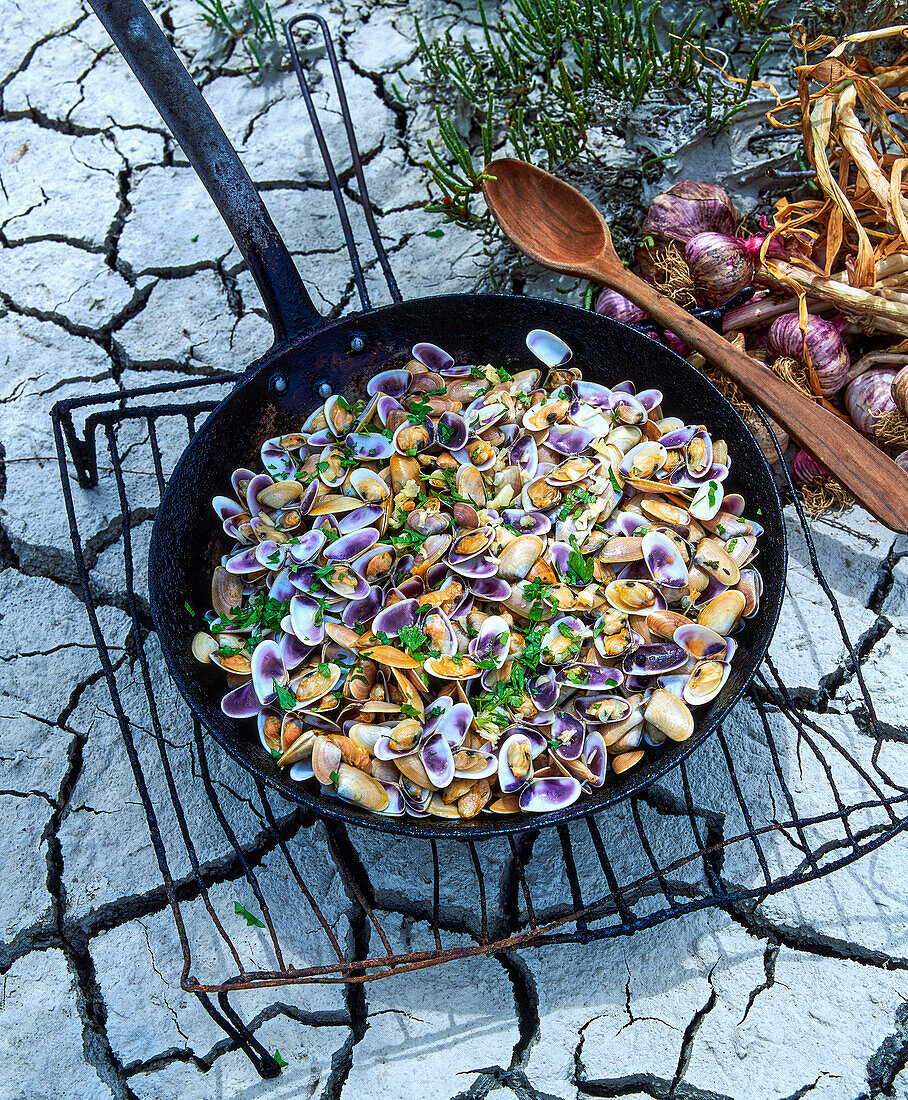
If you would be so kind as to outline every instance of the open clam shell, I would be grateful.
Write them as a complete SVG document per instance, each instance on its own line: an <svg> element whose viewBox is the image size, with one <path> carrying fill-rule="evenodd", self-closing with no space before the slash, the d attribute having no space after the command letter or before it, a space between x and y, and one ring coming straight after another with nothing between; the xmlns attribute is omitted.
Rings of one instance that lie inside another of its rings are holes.
<svg viewBox="0 0 908 1100"><path fill-rule="evenodd" d="M528 737L523 732L514 732L503 741L498 752L498 786L504 794L516 793L532 779L533 771L533 760L532 745Z"/></svg>
<svg viewBox="0 0 908 1100"><path fill-rule="evenodd" d="M572 777L560 776L537 779L530 782L519 795L518 803L521 811L533 813L544 813L565 808L573 804L580 796L582 792L581 782Z"/></svg>

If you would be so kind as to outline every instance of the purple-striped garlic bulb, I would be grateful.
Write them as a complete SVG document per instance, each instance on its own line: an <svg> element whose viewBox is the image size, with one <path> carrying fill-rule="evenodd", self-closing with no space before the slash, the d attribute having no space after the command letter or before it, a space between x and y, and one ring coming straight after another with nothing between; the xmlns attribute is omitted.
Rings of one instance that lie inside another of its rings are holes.
<svg viewBox="0 0 908 1100"><path fill-rule="evenodd" d="M898 411L892 396L892 383L898 372L892 367L877 367L866 371L851 381L846 388L844 398L847 411L855 426L863 433L873 437L880 422L886 415Z"/></svg>
<svg viewBox="0 0 908 1100"><path fill-rule="evenodd" d="M798 450L792 464L792 470L795 481L799 484L808 484L828 475L826 469L813 458L810 454L803 450Z"/></svg>
<svg viewBox="0 0 908 1100"><path fill-rule="evenodd" d="M902 469L908 472L908 450L903 450L894 460Z"/></svg>
<svg viewBox="0 0 908 1100"><path fill-rule="evenodd" d="M790 358L806 366L805 345L818 379L820 390L824 397L830 397L836 393L846 384L850 358L838 327L835 323L813 315L807 317L806 332L802 334L799 315L795 313L789 313L776 318L771 327L768 340L769 348L778 355Z"/></svg>
<svg viewBox="0 0 908 1100"><path fill-rule="evenodd" d="M664 194L657 195L650 206L643 224L642 233L659 239L684 243L697 234L708 231L730 235L734 234L739 218L727 193L717 185L693 181L680 181Z"/></svg>
<svg viewBox="0 0 908 1100"><path fill-rule="evenodd" d="M892 381L891 388L891 394L894 402L899 412L904 416L908 417L908 365L899 370Z"/></svg>
<svg viewBox="0 0 908 1100"><path fill-rule="evenodd" d="M608 288L602 288L594 301L593 308L596 313L627 324L632 324L646 319L646 315L643 310L621 294Z"/></svg>
<svg viewBox="0 0 908 1100"><path fill-rule="evenodd" d="M702 232L691 238L685 246L685 258L691 273L698 299L706 305L719 306L752 283L755 270L755 262L743 239L713 232Z"/></svg>

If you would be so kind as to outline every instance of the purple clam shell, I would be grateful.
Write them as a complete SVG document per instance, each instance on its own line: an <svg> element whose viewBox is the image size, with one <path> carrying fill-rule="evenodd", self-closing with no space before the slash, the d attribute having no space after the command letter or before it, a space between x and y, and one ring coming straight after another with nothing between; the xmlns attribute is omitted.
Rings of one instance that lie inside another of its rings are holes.
<svg viewBox="0 0 908 1100"><path fill-rule="evenodd" d="M581 379L575 381L573 385L575 393L580 400L590 405L605 409L611 410L612 391L607 387L594 382Z"/></svg>
<svg viewBox="0 0 908 1100"><path fill-rule="evenodd" d="M630 676L652 676L670 672L683 666L688 661L688 653L683 647L672 642L661 642L641 646L626 656L623 663L624 672Z"/></svg>
<svg viewBox="0 0 908 1100"><path fill-rule="evenodd" d="M549 667L536 678L528 687L528 693L541 710L547 711L553 708L558 698L559 692L559 686L554 668Z"/></svg>
<svg viewBox="0 0 908 1100"><path fill-rule="evenodd" d="M378 542L379 532L373 528L364 528L343 536L325 547L324 556L327 561L348 562L369 550Z"/></svg>
<svg viewBox="0 0 908 1100"><path fill-rule="evenodd" d="M262 462L268 472L273 475L284 474L293 474L297 467L292 455L275 440L268 440L261 447L260 454Z"/></svg>
<svg viewBox="0 0 908 1100"><path fill-rule="evenodd" d="M455 563L449 560L450 568L455 572L469 579L484 579L496 576L498 565L483 553L472 557L465 561Z"/></svg>
<svg viewBox="0 0 908 1100"><path fill-rule="evenodd" d="M469 436L469 430L463 418L455 412L444 411L439 418L436 430L436 442L444 448L450 451L461 450L465 445Z"/></svg>
<svg viewBox="0 0 908 1100"><path fill-rule="evenodd" d="M592 732L587 735L586 744L585 762L596 777L590 783L596 789L604 784L608 768L608 760L606 747L602 735L597 732Z"/></svg>
<svg viewBox="0 0 908 1100"><path fill-rule="evenodd" d="M663 587L677 589L685 588L688 583L688 571L678 547L665 533L657 531L651 531L642 537L642 547L645 562L654 580Z"/></svg>
<svg viewBox="0 0 908 1100"><path fill-rule="evenodd" d="M652 584L652 577L649 569L645 561L641 560L629 562L617 575L617 579L622 580L641 580Z"/></svg>
<svg viewBox="0 0 908 1100"><path fill-rule="evenodd" d="M273 681L279 681L285 676L285 669L279 646L276 642L270 639L265 639L257 645L253 653L251 662L252 670L252 683L256 694L263 705L269 703L277 696Z"/></svg>
<svg viewBox="0 0 908 1100"><path fill-rule="evenodd" d="M713 465L713 451L712 440L705 428L699 427L692 439L702 439L705 449L705 465L707 470ZM703 471L693 469L689 453L685 453L685 464L691 477L697 478L700 477Z"/></svg>
<svg viewBox="0 0 908 1100"><path fill-rule="evenodd" d="M293 634L283 633L279 645L282 659L285 666L288 670L295 669L312 654L312 647L302 642Z"/></svg>
<svg viewBox="0 0 908 1100"><path fill-rule="evenodd" d="M371 628L375 633L382 632L391 637L397 637L401 630L414 626L416 622L418 605L416 599L406 599L388 606L376 614Z"/></svg>
<svg viewBox="0 0 908 1100"><path fill-rule="evenodd" d="M635 396L645 408L650 411L660 405L663 399L663 392L654 388L638 391Z"/></svg>
<svg viewBox="0 0 908 1100"><path fill-rule="evenodd" d="M647 408L632 394L614 387L611 399L611 409L620 422L632 424L644 422L648 416Z"/></svg>
<svg viewBox="0 0 908 1100"><path fill-rule="evenodd" d="M316 622L319 617L319 603L310 597L295 594L290 601L290 619L294 634L305 645L312 647L319 645L325 639L325 629L322 621Z"/></svg>
<svg viewBox="0 0 908 1100"><path fill-rule="evenodd" d="M397 750L392 747L388 737L380 737L376 743L372 751L375 758L384 761L392 761L400 757L409 755L416 750L413 749L401 750Z"/></svg>
<svg viewBox="0 0 908 1100"><path fill-rule="evenodd" d="M262 571L262 566L256 558L256 548L248 548L232 555L226 560L225 565L228 572L236 574L256 573Z"/></svg>
<svg viewBox="0 0 908 1100"><path fill-rule="evenodd" d="M354 456L366 460L381 460L389 458L394 452L393 441L386 436L379 433L352 433L347 435L345 442Z"/></svg>
<svg viewBox="0 0 908 1100"><path fill-rule="evenodd" d="M517 466L528 478L532 478L536 472L538 461L538 449L535 439L531 434L521 436L511 447L508 456L510 464Z"/></svg>
<svg viewBox="0 0 908 1100"><path fill-rule="evenodd" d="M467 532L455 539L447 555L447 561L452 567L472 560L485 552L492 543L494 536L494 530L488 526L474 531ZM472 551L468 553L463 553L455 549L459 541L465 537L473 537L481 535L485 538L485 543L482 549Z"/></svg>
<svg viewBox="0 0 908 1100"><path fill-rule="evenodd" d="M534 329L527 334L526 341L526 346L535 357L546 366L553 368L562 366L569 362L573 353L566 343L553 333L543 329Z"/></svg>
<svg viewBox="0 0 908 1100"><path fill-rule="evenodd" d="M549 777L531 781L519 796L519 808L526 812L549 812L569 806L578 799L582 791L582 787L579 781L571 777Z"/></svg>
<svg viewBox="0 0 908 1100"><path fill-rule="evenodd" d="M428 342L422 342L414 345L411 350L412 357L432 371L437 372L447 371L454 367L454 360L452 356L436 345Z"/></svg>
<svg viewBox="0 0 908 1100"><path fill-rule="evenodd" d="M439 731L429 736L422 746L420 753L420 759L429 777L438 788L444 788L450 783L454 776L454 759L451 745L443 734Z"/></svg>
<svg viewBox="0 0 908 1100"><path fill-rule="evenodd" d="M222 521L229 519L244 512L243 507L230 497L222 496L215 496L212 500L212 506L215 512Z"/></svg>
<svg viewBox="0 0 908 1100"><path fill-rule="evenodd" d="M698 604L703 605L716 596L727 590L727 586L721 583L717 578L710 576L708 584L698 598Z"/></svg>
<svg viewBox="0 0 908 1100"><path fill-rule="evenodd" d="M468 703L457 703L447 708L430 726L426 725L426 730L431 733L436 732L445 738L453 750L461 746L474 717L473 711Z"/></svg>
<svg viewBox="0 0 908 1100"><path fill-rule="evenodd" d="M308 445L312 448L321 448L328 445L332 445L336 443L336 438L333 432L326 428L313 433L309 436Z"/></svg>
<svg viewBox="0 0 908 1100"><path fill-rule="evenodd" d="M527 776L519 777L514 774L508 761L508 757L511 747L521 743L526 743L532 760L532 744L527 736L521 729L513 732L502 741L498 751L498 785L504 794L514 793L520 790L532 777L532 764Z"/></svg>
<svg viewBox="0 0 908 1100"><path fill-rule="evenodd" d="M369 593L370 587L364 576L357 571L348 566L346 566L356 579L355 586L352 591L348 592L346 590L338 591L338 586L334 580L329 576L321 578L320 582L322 586L335 593L345 599L354 600L360 600L365 598Z"/></svg>
<svg viewBox="0 0 908 1100"><path fill-rule="evenodd" d="M498 577L491 577L487 578L466 578L469 591L478 599L498 603L502 603L511 595L512 589L508 582Z"/></svg>
<svg viewBox="0 0 908 1100"><path fill-rule="evenodd" d="M229 717L240 719L253 717L258 714L261 704L253 684L247 683L227 693L221 700L221 708L223 713Z"/></svg>
<svg viewBox="0 0 908 1100"><path fill-rule="evenodd" d="M395 410L404 408L396 398L386 394L378 395L376 406L376 412L382 425L386 425L389 414Z"/></svg>
<svg viewBox="0 0 908 1100"><path fill-rule="evenodd" d="M264 473L254 476L251 480L247 489L247 507L251 516L257 516L264 508L258 504L257 493L268 486L274 484L274 480L268 473Z"/></svg>
<svg viewBox="0 0 908 1100"><path fill-rule="evenodd" d="M662 445L668 449L676 448L684 445L698 433L698 427L693 425L689 425L681 428L674 429L662 435L659 440Z"/></svg>
<svg viewBox="0 0 908 1100"><path fill-rule="evenodd" d="M367 622L374 617L383 606L384 594L379 586L371 586L368 595L359 600L348 602L341 615L341 620L344 625L352 629L357 623Z"/></svg>
<svg viewBox="0 0 908 1100"><path fill-rule="evenodd" d="M592 697L586 696L577 697L573 702L576 712L583 721L589 721L595 723L600 723L602 719L590 716L590 711L595 705L605 700L622 704L622 710L619 716L608 721L615 722L622 721L630 714L631 704L625 697L606 694Z"/></svg>
<svg viewBox="0 0 908 1100"><path fill-rule="evenodd" d="M560 747L556 750L559 756L566 760L574 760L580 758L584 750L585 730L584 724L576 717L566 712L560 712L553 721L551 727L552 738L560 742Z"/></svg>
<svg viewBox="0 0 908 1100"><path fill-rule="evenodd" d="M593 432L583 428L573 426L563 428L554 425L550 430L545 440L545 445L551 449L566 456L578 455L586 449L596 436Z"/></svg>
<svg viewBox="0 0 908 1100"><path fill-rule="evenodd" d="M643 693L652 687L652 681L647 677L639 675L627 675L625 682L625 689L632 693Z"/></svg>
<svg viewBox="0 0 908 1100"><path fill-rule="evenodd" d="M403 816L406 811L406 806L403 795L399 787L394 784L379 781L389 797L389 801L384 810L378 811L374 811L382 814L386 816L392 816L396 817Z"/></svg>
<svg viewBox="0 0 908 1100"><path fill-rule="evenodd" d="M623 681L624 677L620 669L606 666L587 664L572 664L564 667L557 672L556 677L558 684L573 690L606 692L616 689Z"/></svg>
<svg viewBox="0 0 908 1100"><path fill-rule="evenodd" d="M255 471L250 470L246 468L239 468L234 470L231 476L231 484L238 497L240 493L240 481L251 481L256 475Z"/></svg>
<svg viewBox="0 0 908 1100"><path fill-rule="evenodd" d="M548 543L546 556L555 571L562 577L568 573L571 548L568 544L562 542L552 541Z"/></svg>
<svg viewBox="0 0 908 1100"><path fill-rule="evenodd" d="M501 514L503 520L515 528L522 534L529 534L544 535L551 530L552 522L549 517L539 512L528 512L521 509L504 509Z"/></svg>
<svg viewBox="0 0 908 1100"><path fill-rule="evenodd" d="M443 717L454 704L452 699L447 696L441 696L426 708L426 720L423 731L423 735L426 736L436 731Z"/></svg>
<svg viewBox="0 0 908 1100"><path fill-rule="evenodd" d="M311 481L305 489L302 497L295 507L303 514L307 514L314 503L319 487L317 479Z"/></svg>
<svg viewBox="0 0 908 1100"><path fill-rule="evenodd" d="M746 504L744 497L736 493L726 494L723 500L723 510L739 517L743 514Z"/></svg>
<svg viewBox="0 0 908 1100"><path fill-rule="evenodd" d="M684 649L690 654L700 660L710 659L725 660L728 648L727 639L709 628L696 623L680 625L674 632L673 638L676 644Z"/></svg>
<svg viewBox="0 0 908 1100"><path fill-rule="evenodd" d="M632 537L635 531L641 526L647 523L645 517L636 513L625 511L609 517L604 526L607 532L627 537Z"/></svg>
<svg viewBox="0 0 908 1100"><path fill-rule="evenodd" d="M368 504L337 517L337 527L341 534L345 535L370 526L380 519L384 515L384 510L381 505L373 504Z"/></svg>
<svg viewBox="0 0 908 1100"><path fill-rule="evenodd" d="M419 577L408 577L397 586L397 592L405 598L415 598L423 594L425 590L425 585L423 579Z"/></svg>
<svg viewBox="0 0 908 1100"><path fill-rule="evenodd" d="M291 573L291 581L296 589L304 593L311 593L314 588L318 586L318 579L316 575L316 568L313 566L304 566Z"/></svg>
<svg viewBox="0 0 908 1100"><path fill-rule="evenodd" d="M293 582L289 569L282 569L275 577L268 589L268 597L280 603L284 603L291 599L296 593L296 587Z"/></svg>
<svg viewBox="0 0 908 1100"><path fill-rule="evenodd" d="M367 393L370 397L380 393L395 398L401 398L409 388L412 378L410 371L402 370L388 370L380 372L370 378L366 386Z"/></svg>
<svg viewBox="0 0 908 1100"><path fill-rule="evenodd" d="M424 577L426 590L430 591L441 586L447 577L448 569L445 562L437 562L427 570Z"/></svg>

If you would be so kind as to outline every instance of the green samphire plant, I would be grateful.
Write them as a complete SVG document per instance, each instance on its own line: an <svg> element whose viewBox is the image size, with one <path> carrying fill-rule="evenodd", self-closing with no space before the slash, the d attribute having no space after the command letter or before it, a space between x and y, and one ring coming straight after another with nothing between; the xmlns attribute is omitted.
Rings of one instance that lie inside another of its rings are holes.
<svg viewBox="0 0 908 1100"><path fill-rule="evenodd" d="M483 0L477 0L483 40L475 46L466 35L457 40L449 31L431 42L417 23L424 84L443 102L458 96L472 124L472 138L464 138L453 122L436 106L440 142L429 140L427 165L439 193L426 209L465 226L487 227L487 215L476 211L474 198L481 189L483 167L497 151L532 160L556 172L578 158L587 144L588 130L607 99L620 100L636 108L650 91L684 87L702 101L703 129L708 133L718 132L747 103L762 58L774 34L788 29L765 24L770 0L733 0L731 10L743 31L763 36L740 75L734 74L732 62L709 46L709 30L701 8L680 24L673 20L662 27L660 0L645 5L643 0L505 0L496 20L490 21Z"/></svg>

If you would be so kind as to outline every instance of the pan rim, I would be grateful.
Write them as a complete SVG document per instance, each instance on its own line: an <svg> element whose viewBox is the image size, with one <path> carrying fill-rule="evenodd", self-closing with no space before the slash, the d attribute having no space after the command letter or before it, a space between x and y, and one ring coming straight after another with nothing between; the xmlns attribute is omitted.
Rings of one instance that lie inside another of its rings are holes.
<svg viewBox="0 0 908 1100"><path fill-rule="evenodd" d="M243 372L230 392L214 408L182 452L171 473L155 515L148 552L148 576L150 611L169 675L194 718L233 760L265 785L289 801L306 807L318 817L403 836L425 839L474 840L514 834L554 826L595 814L625 801L671 772L718 729L741 699L762 664L777 628L785 591L789 554L782 501L768 462L742 417L712 382L671 349L659 344L660 353L673 359L681 372L696 378L742 432L751 438L768 488L768 502L778 517L781 565L779 572L777 595L765 618L758 612L765 637L749 674L704 731L675 747L671 755L643 781L595 800L582 799L565 808L538 815L490 815L468 821L434 818L393 817L363 812L337 798L329 799L301 784L292 785L240 750L234 740L211 726L204 716L180 664L167 639L169 623L159 589L160 580L150 566L164 528L167 498L184 465L191 466L193 449L225 405L287 351L303 352L309 343L344 328L355 331L356 320L379 318L404 308L430 303L489 302L536 303L574 314L643 338L638 329L574 305L537 296L481 293L428 296L385 305L369 311L346 314L299 339L279 341Z"/></svg>

